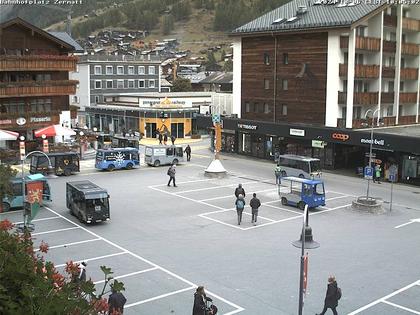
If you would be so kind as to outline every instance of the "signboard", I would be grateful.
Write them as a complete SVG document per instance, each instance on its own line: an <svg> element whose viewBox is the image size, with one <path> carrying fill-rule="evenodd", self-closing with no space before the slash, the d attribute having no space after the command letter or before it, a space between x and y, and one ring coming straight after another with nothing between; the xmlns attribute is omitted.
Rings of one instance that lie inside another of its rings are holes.
<svg viewBox="0 0 420 315"><path fill-rule="evenodd" d="M12 124L12 120L8 119L4 120L0 120L0 125L5 125L3 124L9 125L7 124Z"/></svg>
<svg viewBox="0 0 420 315"><path fill-rule="evenodd" d="M373 179L373 174L374 170L373 167L366 166L364 170L364 178L367 179Z"/></svg>
<svg viewBox="0 0 420 315"><path fill-rule="evenodd" d="M333 133L331 136L332 139L339 140L344 142L348 140L351 137L347 134L341 133Z"/></svg>
<svg viewBox="0 0 420 315"><path fill-rule="evenodd" d="M18 118L16 120L16 124L20 126L24 125L25 123L26 125L26 119L23 117Z"/></svg>
<svg viewBox="0 0 420 315"><path fill-rule="evenodd" d="M238 127L240 129L255 130L257 130L258 126L256 125L244 124L240 124L239 122Z"/></svg>
<svg viewBox="0 0 420 315"><path fill-rule="evenodd" d="M372 143L373 145L384 146L385 144L385 140L381 139L372 139L374 140L368 139L362 138L361 140L360 138L360 143L365 144L370 144Z"/></svg>
<svg viewBox="0 0 420 315"><path fill-rule="evenodd" d="M213 114L212 117L213 124L215 124L220 123L221 119L221 118L220 114Z"/></svg>
<svg viewBox="0 0 420 315"><path fill-rule="evenodd" d="M312 147L317 148L323 148L327 145L326 144L324 141L318 140L312 140Z"/></svg>
<svg viewBox="0 0 420 315"><path fill-rule="evenodd" d="M290 135L304 137L305 135L305 130L297 129L290 128L289 133Z"/></svg>
<svg viewBox="0 0 420 315"><path fill-rule="evenodd" d="M30 211L29 221L27 222L30 222L35 218L38 213L40 209L40 205L42 204L43 188L43 182L41 181L36 181L32 182L28 182L26 185L28 194L27 196L27 200L30 205L31 213Z"/></svg>
<svg viewBox="0 0 420 315"><path fill-rule="evenodd" d="M45 122L49 122L51 121L51 117L31 117L30 120L30 122L34 123Z"/></svg>

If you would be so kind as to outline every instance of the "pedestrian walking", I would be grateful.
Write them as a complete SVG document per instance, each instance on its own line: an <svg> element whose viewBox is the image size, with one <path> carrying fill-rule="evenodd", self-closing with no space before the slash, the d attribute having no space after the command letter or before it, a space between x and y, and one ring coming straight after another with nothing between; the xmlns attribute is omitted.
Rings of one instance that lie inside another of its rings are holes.
<svg viewBox="0 0 420 315"><path fill-rule="evenodd" d="M239 184L237 188L235 190L235 195L237 199L241 193L242 197L243 196L244 199L246 195L245 192L244 187L243 189L242 184Z"/></svg>
<svg viewBox="0 0 420 315"><path fill-rule="evenodd" d="M277 185L281 185L281 181L282 173L281 167L278 165L275 167L274 174L275 172L276 182Z"/></svg>
<svg viewBox="0 0 420 315"><path fill-rule="evenodd" d="M338 315L336 309L338 305L338 301L341 297L341 290L342 289L338 288L336 280L334 276L330 276L329 275L326 295L324 303L324 307L322 312L315 315L324 315L329 307L332 311L334 315Z"/></svg>
<svg viewBox="0 0 420 315"><path fill-rule="evenodd" d="M209 308L207 308L207 301L212 302L211 298L207 297L203 286L199 286L194 294L194 301L192 315L211 315L216 314L213 307Z"/></svg>
<svg viewBox="0 0 420 315"><path fill-rule="evenodd" d="M382 171L381 167L379 163L377 163L375 167L375 179L378 184L381 184L380 179L381 175L381 171Z"/></svg>
<svg viewBox="0 0 420 315"><path fill-rule="evenodd" d="M159 131L158 134L159 145L162 145L163 136L162 135Z"/></svg>
<svg viewBox="0 0 420 315"><path fill-rule="evenodd" d="M108 314L115 314L115 313L119 314L123 314L124 310L124 306L127 300L126 299L124 295L120 292L115 291L115 290L111 285L111 293L108 299L109 310Z"/></svg>
<svg viewBox="0 0 420 315"><path fill-rule="evenodd" d="M252 214L252 222L255 226L257 222L258 211L261 204L260 200L256 197L256 193L253 193L253 197L250 201L250 205Z"/></svg>
<svg viewBox="0 0 420 315"><path fill-rule="evenodd" d="M82 262L79 266L79 274L77 280L79 282L86 282L86 268L87 264L86 262Z"/></svg>
<svg viewBox="0 0 420 315"><path fill-rule="evenodd" d="M164 146L165 145L167 145L168 137L166 133L165 133L163 137Z"/></svg>
<svg viewBox="0 0 420 315"><path fill-rule="evenodd" d="M190 161L191 157L191 148L188 144L184 151L185 154L186 152L187 160L188 161Z"/></svg>
<svg viewBox="0 0 420 315"><path fill-rule="evenodd" d="M170 186L171 181L173 182L173 186L176 187L177 187L176 183L175 182L176 169L176 165L174 164L170 166L167 172L167 174L170 178L168 182L167 186Z"/></svg>
<svg viewBox="0 0 420 315"><path fill-rule="evenodd" d="M237 199L236 200L235 204L237 212L238 225L240 225L242 220L242 214L245 206L245 202L244 198L242 194L239 194Z"/></svg>
<svg viewBox="0 0 420 315"><path fill-rule="evenodd" d="M171 137L172 146L173 145L174 145L176 138L173 134Z"/></svg>

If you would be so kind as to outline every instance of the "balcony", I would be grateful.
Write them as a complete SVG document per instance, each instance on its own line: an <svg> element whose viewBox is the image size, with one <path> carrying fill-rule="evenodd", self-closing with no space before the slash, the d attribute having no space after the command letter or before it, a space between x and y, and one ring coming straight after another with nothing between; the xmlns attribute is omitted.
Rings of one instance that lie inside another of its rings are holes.
<svg viewBox="0 0 420 315"><path fill-rule="evenodd" d="M378 92L355 92L353 98L353 103L359 105L376 105L378 102ZM347 100L347 92L338 92L338 103L341 104L345 104Z"/></svg>
<svg viewBox="0 0 420 315"><path fill-rule="evenodd" d="M402 68L400 74L401 79L406 80L417 80L418 78L418 69L416 68Z"/></svg>
<svg viewBox="0 0 420 315"><path fill-rule="evenodd" d="M390 41L384 40L383 43L383 52L388 53L395 53L396 51L396 42L394 41Z"/></svg>
<svg viewBox="0 0 420 315"><path fill-rule="evenodd" d="M418 44L403 43L401 47L401 54L405 55L409 55L418 56L419 54L419 48Z"/></svg>
<svg viewBox="0 0 420 315"><path fill-rule="evenodd" d="M386 103L390 104L394 103L394 92L382 92L381 95L381 104L385 104Z"/></svg>
<svg viewBox="0 0 420 315"><path fill-rule="evenodd" d="M0 71L76 71L76 67L78 58L73 56L59 55L37 55L18 56L10 55L2 55L0 58Z"/></svg>
<svg viewBox="0 0 420 315"><path fill-rule="evenodd" d="M403 18L402 21L402 28L405 30L409 31L413 31L417 32L420 31L420 21L416 19L408 18Z"/></svg>
<svg viewBox="0 0 420 315"><path fill-rule="evenodd" d="M365 37L356 36L355 45L355 49L361 50L374 51L379 51L380 49L380 39L377 38ZM344 36L340 36L340 48L343 49L348 49L348 47L349 37Z"/></svg>
<svg viewBox="0 0 420 315"><path fill-rule="evenodd" d="M55 81L36 81L14 82L0 82L0 98L19 97L42 96L67 95L76 94L76 86L79 82L76 80L57 80Z"/></svg>
<svg viewBox="0 0 420 315"><path fill-rule="evenodd" d="M397 18L396 16L386 15L388 14L384 15L384 26L389 27L396 27L397 25Z"/></svg>
<svg viewBox="0 0 420 315"><path fill-rule="evenodd" d="M395 76L395 67L383 67L382 70L382 77L387 78L394 78Z"/></svg>
<svg viewBox="0 0 420 315"><path fill-rule="evenodd" d="M411 103L416 103L417 101L417 93L415 92L400 92L399 98L399 102L402 104Z"/></svg>
<svg viewBox="0 0 420 315"><path fill-rule="evenodd" d="M366 120L364 119L353 119L352 122L352 128L358 128L356 129L366 128L370 128L372 125L372 118L370 118ZM416 122L416 118L415 114L410 116L399 116L399 120L398 125L406 125L415 124ZM384 117L380 118L381 127L382 126L386 127L389 126L395 126L396 124L396 117L392 116L388 117ZM340 128L345 128L346 126L346 119L344 118L338 118L337 121L337 127ZM375 122L376 124L376 120L375 118Z"/></svg>
<svg viewBox="0 0 420 315"><path fill-rule="evenodd" d="M366 65L356 64L355 67L355 78L367 78L365 79L374 78L378 78L379 76L379 66L377 65ZM346 64L340 64L339 67L339 75L342 77L347 77L347 73L348 65Z"/></svg>

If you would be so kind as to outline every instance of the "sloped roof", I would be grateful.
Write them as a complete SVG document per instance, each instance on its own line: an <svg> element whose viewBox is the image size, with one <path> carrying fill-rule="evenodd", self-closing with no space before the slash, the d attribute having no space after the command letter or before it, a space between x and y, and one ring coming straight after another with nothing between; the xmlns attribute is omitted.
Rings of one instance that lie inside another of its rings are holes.
<svg viewBox="0 0 420 315"><path fill-rule="evenodd" d="M232 84L233 82L233 73L231 72L214 72L202 80L201 79L200 83L205 84Z"/></svg>
<svg viewBox="0 0 420 315"><path fill-rule="evenodd" d="M49 31L48 33L65 42L74 47L76 53L77 52L84 52L84 50L82 46L78 43L66 32L55 32Z"/></svg>
<svg viewBox="0 0 420 315"><path fill-rule="evenodd" d="M306 30L314 28L323 28L348 27L357 21L368 15L381 7L387 6L382 4L369 4L368 1L355 1L360 3L353 5L342 5L350 3L355 0L342 1L334 0L336 4L327 5L322 3L329 0L292 0L286 4L244 25L237 28L231 32L231 35L239 35L245 33L272 32L280 32L296 30ZM297 15L298 6L306 6L307 12ZM289 22L287 20L296 17L298 18ZM272 22L277 21L277 23Z"/></svg>

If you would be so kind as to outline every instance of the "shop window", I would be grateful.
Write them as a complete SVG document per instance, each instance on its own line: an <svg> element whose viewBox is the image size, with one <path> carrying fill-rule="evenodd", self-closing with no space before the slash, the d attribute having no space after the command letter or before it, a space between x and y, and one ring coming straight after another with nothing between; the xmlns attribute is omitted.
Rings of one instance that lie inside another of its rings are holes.
<svg viewBox="0 0 420 315"><path fill-rule="evenodd" d="M282 89L284 90L288 90L288 80L287 79L283 79L282 82Z"/></svg>
<svg viewBox="0 0 420 315"><path fill-rule="evenodd" d="M284 104L282 105L281 106L281 113L283 116L287 116L288 111L287 107L288 106Z"/></svg>
<svg viewBox="0 0 420 315"><path fill-rule="evenodd" d="M266 65L270 65L270 57L268 53L264 53L264 64Z"/></svg>
<svg viewBox="0 0 420 315"><path fill-rule="evenodd" d="M283 64L287 65L288 63L289 65L289 58L288 53L283 53Z"/></svg>
<svg viewBox="0 0 420 315"><path fill-rule="evenodd" d="M270 83L268 79L264 79L264 89L269 89L270 87Z"/></svg>

